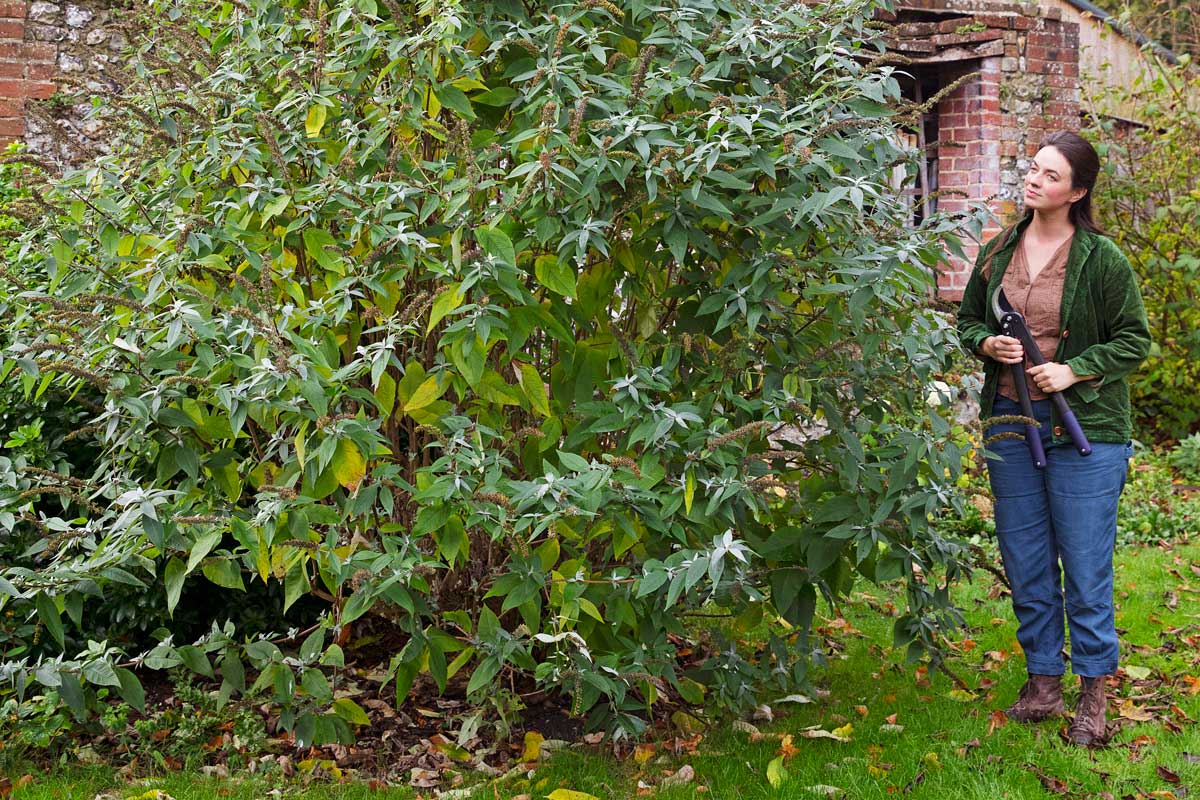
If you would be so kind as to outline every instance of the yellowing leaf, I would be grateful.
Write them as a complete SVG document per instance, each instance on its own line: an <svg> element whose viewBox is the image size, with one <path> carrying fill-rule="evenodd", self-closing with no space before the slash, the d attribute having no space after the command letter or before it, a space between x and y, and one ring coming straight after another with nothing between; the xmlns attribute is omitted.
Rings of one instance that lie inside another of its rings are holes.
<svg viewBox="0 0 1200 800"><path fill-rule="evenodd" d="M395 404L397 384L394 378L389 373L385 372L380 375L379 384L374 393L376 399L379 405L381 413L384 418L390 417Z"/></svg>
<svg viewBox="0 0 1200 800"><path fill-rule="evenodd" d="M534 411L544 416L550 416L550 409L544 381L533 365L521 362L515 362L519 367L516 376L525 395L528 399Z"/></svg>
<svg viewBox="0 0 1200 800"><path fill-rule="evenodd" d="M685 491L684 495L685 513L690 514L694 498L696 486L696 478L694 472L689 470L686 475L685 482Z"/></svg>
<svg viewBox="0 0 1200 800"><path fill-rule="evenodd" d="M780 788L789 776L788 771L784 765L784 756L779 756L767 763L766 776L771 786L776 789Z"/></svg>
<svg viewBox="0 0 1200 800"><path fill-rule="evenodd" d="M327 117L327 107L323 105L313 105L308 110L305 123L306 133L309 138L315 138L319 136Z"/></svg>
<svg viewBox="0 0 1200 800"><path fill-rule="evenodd" d="M834 729L833 734L837 737L844 741L849 741L853 731L853 723L847 723L847 724L838 728Z"/></svg>
<svg viewBox="0 0 1200 800"><path fill-rule="evenodd" d="M537 762L540 758L541 746L545 739L543 735L534 731L529 731L525 733L524 742L524 749L521 760L524 762Z"/></svg>
<svg viewBox="0 0 1200 800"><path fill-rule="evenodd" d="M656 754L656 746L652 743L644 743L636 746L633 755L634 762L639 765L642 765L649 761Z"/></svg>
<svg viewBox="0 0 1200 800"><path fill-rule="evenodd" d="M546 795L547 800L600 800L595 796L587 793L560 788L558 788Z"/></svg>
<svg viewBox="0 0 1200 800"><path fill-rule="evenodd" d="M340 485L353 491L357 488L365 475L366 467L365 459L355 444L348 439L341 439L330 463L330 467Z"/></svg>
<svg viewBox="0 0 1200 800"><path fill-rule="evenodd" d="M355 702L348 698L339 698L333 701L331 709L333 713L350 723L358 725L370 725L370 719L364 710Z"/></svg>
<svg viewBox="0 0 1200 800"><path fill-rule="evenodd" d="M439 387L436 375L430 375L418 386L411 396L404 401L404 411L411 412L426 407L440 396L442 392Z"/></svg>
<svg viewBox="0 0 1200 800"><path fill-rule="evenodd" d="M464 297L459 291L460 284L455 283L450 285L436 296L432 305L426 329L427 334L448 314L457 308L462 304Z"/></svg>

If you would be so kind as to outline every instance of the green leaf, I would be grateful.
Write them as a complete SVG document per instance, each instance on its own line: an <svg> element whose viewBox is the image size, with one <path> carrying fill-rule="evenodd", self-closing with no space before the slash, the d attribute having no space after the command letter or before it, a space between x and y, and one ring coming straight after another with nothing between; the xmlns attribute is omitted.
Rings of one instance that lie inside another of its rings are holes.
<svg viewBox="0 0 1200 800"><path fill-rule="evenodd" d="M480 246L485 253L494 256L507 266L516 267L516 257L513 244L507 235L500 229L483 227L475 230L475 236Z"/></svg>
<svg viewBox="0 0 1200 800"><path fill-rule="evenodd" d="M499 107L510 105L519 95L517 91L510 87L497 87L471 97L471 102L483 105Z"/></svg>
<svg viewBox="0 0 1200 800"><path fill-rule="evenodd" d="M186 567L186 572L189 573L219 544L223 537L223 530L215 529L203 534L196 539L192 546Z"/></svg>
<svg viewBox="0 0 1200 800"><path fill-rule="evenodd" d="M535 258L535 274L539 282L552 292L575 299L577 293L576 277L573 270L553 255L545 255Z"/></svg>
<svg viewBox="0 0 1200 800"><path fill-rule="evenodd" d="M207 655L195 645L184 645L176 648L176 652L184 664L194 672L209 678L214 678L213 668Z"/></svg>
<svg viewBox="0 0 1200 800"><path fill-rule="evenodd" d="M62 669L59 673L61 684L59 688L59 695L69 708L76 719L81 722L85 720L87 713L86 697L79 677L73 672L67 669Z"/></svg>
<svg viewBox="0 0 1200 800"><path fill-rule="evenodd" d="M35 602L38 618L61 648L65 646L65 632L59 611L53 599L43 591L38 593Z"/></svg>
<svg viewBox="0 0 1200 800"><path fill-rule="evenodd" d="M125 702L141 713L145 714L145 694L142 684L135 674L129 669L119 667L115 670L119 683L118 693Z"/></svg>
<svg viewBox="0 0 1200 800"><path fill-rule="evenodd" d="M164 580L166 588L166 594L168 614L172 615L175 608L178 604L185 579L188 573L187 567L183 561L177 558L171 558L166 565L164 572Z"/></svg>
<svg viewBox="0 0 1200 800"><path fill-rule="evenodd" d="M324 269L331 271L339 275L344 274L344 266L339 256L333 254L338 252L337 242L327 231L317 228L306 228L303 233L303 239L307 254Z"/></svg>
<svg viewBox="0 0 1200 800"><path fill-rule="evenodd" d="M339 698L334 700L331 707L331 711L338 716L350 723L356 725L370 725L370 720L367 714L359 705L349 698Z"/></svg>
<svg viewBox="0 0 1200 800"><path fill-rule="evenodd" d="M121 682L112 664L105 660L96 660L84 664L81 671L83 676L90 684L98 686L108 686L119 687Z"/></svg>
<svg viewBox="0 0 1200 800"><path fill-rule="evenodd" d="M305 124L306 131L308 138L315 138L319 136L327 118L328 108L322 104L315 104L309 107L306 117Z"/></svg>
<svg viewBox="0 0 1200 800"><path fill-rule="evenodd" d="M461 89L449 84L445 84L437 89L435 95L442 105L455 111L468 120L474 120L476 116L471 105L471 101Z"/></svg>
<svg viewBox="0 0 1200 800"><path fill-rule="evenodd" d="M202 574L213 583L228 589L245 590L245 586L240 569L235 563L225 559L221 559L205 564L202 568Z"/></svg>
<svg viewBox="0 0 1200 800"><path fill-rule="evenodd" d="M493 680L500 672L502 664L495 656L488 656L482 660L473 673L468 683L467 693L472 694L491 684Z"/></svg>

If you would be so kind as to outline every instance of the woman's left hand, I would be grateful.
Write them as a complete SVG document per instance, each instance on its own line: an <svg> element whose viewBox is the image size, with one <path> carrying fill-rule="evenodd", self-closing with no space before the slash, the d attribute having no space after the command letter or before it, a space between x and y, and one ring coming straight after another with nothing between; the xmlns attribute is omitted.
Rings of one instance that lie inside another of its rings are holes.
<svg viewBox="0 0 1200 800"><path fill-rule="evenodd" d="M1075 374L1069 365L1055 362L1047 362L1027 369L1027 374L1043 393L1060 392L1080 381L1080 377Z"/></svg>

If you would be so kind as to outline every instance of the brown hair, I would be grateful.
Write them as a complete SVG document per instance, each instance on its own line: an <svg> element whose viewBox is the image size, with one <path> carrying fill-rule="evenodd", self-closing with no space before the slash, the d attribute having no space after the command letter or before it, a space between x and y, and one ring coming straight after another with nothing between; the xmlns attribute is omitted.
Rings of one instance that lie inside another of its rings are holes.
<svg viewBox="0 0 1200 800"><path fill-rule="evenodd" d="M1052 133L1045 137L1038 148L1053 147L1061 153L1071 166L1072 189L1087 189L1085 195L1070 206L1069 219L1074 226L1096 234L1105 233L1093 218L1092 197L1095 184L1100 168L1099 156L1093 146L1085 139L1076 133L1064 130ZM1032 216L1033 212L1031 208L1026 213L1026 218Z"/></svg>

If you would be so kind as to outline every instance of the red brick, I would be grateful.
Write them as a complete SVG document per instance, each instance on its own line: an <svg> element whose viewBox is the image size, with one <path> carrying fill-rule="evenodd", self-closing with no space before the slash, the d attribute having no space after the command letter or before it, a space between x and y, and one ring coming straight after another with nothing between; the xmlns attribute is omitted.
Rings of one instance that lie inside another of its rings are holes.
<svg viewBox="0 0 1200 800"><path fill-rule="evenodd" d="M24 91L23 81L10 79L0 79L0 97L7 98L19 98L25 96Z"/></svg>
<svg viewBox="0 0 1200 800"><path fill-rule="evenodd" d="M992 14L976 14L971 18L975 21L993 28L1000 28L1005 29L1011 27L1011 20L1014 18L1010 15Z"/></svg>
<svg viewBox="0 0 1200 800"><path fill-rule="evenodd" d="M17 117L23 117L24 113L24 102L19 98L4 98L0 100L0 118Z"/></svg>
<svg viewBox="0 0 1200 800"><path fill-rule="evenodd" d="M53 79L58 73L57 65L53 62L39 62L37 63L31 63L27 65L25 77L30 80L39 81L44 81Z"/></svg>
<svg viewBox="0 0 1200 800"><path fill-rule="evenodd" d="M25 132L24 120L20 118L12 118L8 119L0 119L0 136L5 136L22 137Z"/></svg>
<svg viewBox="0 0 1200 800"><path fill-rule="evenodd" d="M0 62L0 80L9 79L19 79L23 77L24 73L24 65L16 61L10 61L8 62ZM4 95L1 91L0 95Z"/></svg>
<svg viewBox="0 0 1200 800"><path fill-rule="evenodd" d="M0 0L0 18L4 18L24 20L27 15L27 8L26 3L22 0Z"/></svg>
<svg viewBox="0 0 1200 800"><path fill-rule="evenodd" d="M55 83L48 81L25 81L24 84L26 97L42 99L48 98L55 94L58 88Z"/></svg>
<svg viewBox="0 0 1200 800"><path fill-rule="evenodd" d="M955 114L941 113L938 117L938 124L940 129L950 129L966 127L968 124L968 119L966 114L956 113Z"/></svg>
<svg viewBox="0 0 1200 800"><path fill-rule="evenodd" d="M1033 28L1034 24L1034 20L1030 17L1022 15L1013 18L1011 27L1018 30L1028 30Z"/></svg>
<svg viewBox="0 0 1200 800"><path fill-rule="evenodd" d="M57 57L57 47L54 43L44 42L24 42L22 57L28 61L54 62Z"/></svg>
<svg viewBox="0 0 1200 800"><path fill-rule="evenodd" d="M21 40L24 36L24 24L22 21L13 19L0 19L0 39L8 39Z"/></svg>

